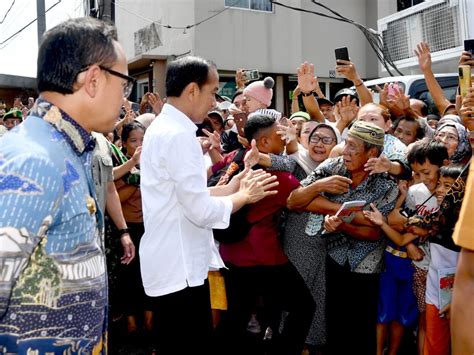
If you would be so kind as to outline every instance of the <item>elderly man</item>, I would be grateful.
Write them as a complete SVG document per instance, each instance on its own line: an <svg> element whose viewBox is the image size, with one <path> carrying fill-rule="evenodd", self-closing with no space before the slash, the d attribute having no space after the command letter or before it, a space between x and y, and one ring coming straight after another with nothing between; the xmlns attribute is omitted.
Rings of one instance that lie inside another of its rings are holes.
<svg viewBox="0 0 474 355"><path fill-rule="evenodd" d="M91 154L95 144L91 131L108 132L112 130L118 117L123 100L131 91L135 79L127 76L127 61L122 47L118 42L115 27L88 17L71 19L58 25L46 32L38 53L37 85L40 95L27 120L0 139L0 204L2 208L0 219L0 264L2 268L0 280L0 353L26 354L79 353L97 354L106 353L108 295L104 252L101 242L100 234L103 224L102 210L98 206L92 177Z"/></svg>
<svg viewBox="0 0 474 355"><path fill-rule="evenodd" d="M288 200L288 206L293 209L302 209L313 212L305 229L308 234L326 238L328 247L327 266L327 319L328 345L331 354L346 354L350 353L371 354L376 351L376 342L375 331L379 274L383 267L382 258L385 244L379 230L364 218L361 213L356 213L353 220L343 220L334 216L344 201L365 200L367 206L373 202L386 216L394 207L398 192L397 184L389 178L387 174L370 174L363 168L368 160L379 156L384 146L384 130L370 123L357 121L349 131L347 140L341 157L330 159L321 164L310 176L301 182L302 187L292 192ZM352 179L349 187L341 185L341 193L320 195L321 183L324 179L333 175L344 176Z"/></svg>

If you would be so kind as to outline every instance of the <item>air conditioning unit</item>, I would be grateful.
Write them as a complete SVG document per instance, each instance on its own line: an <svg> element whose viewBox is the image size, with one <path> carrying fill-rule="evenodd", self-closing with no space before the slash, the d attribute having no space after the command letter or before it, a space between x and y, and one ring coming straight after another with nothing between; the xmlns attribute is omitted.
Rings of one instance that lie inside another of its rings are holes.
<svg viewBox="0 0 474 355"><path fill-rule="evenodd" d="M473 0L428 0L415 6L378 20L378 31L382 36L386 50L384 55L394 61L399 69L418 67L418 62L413 50L419 42L424 41L429 44L433 62L451 61L458 58L463 48L463 42L468 36L467 8L473 5L468 3ZM386 73L384 68L380 65L380 72Z"/></svg>

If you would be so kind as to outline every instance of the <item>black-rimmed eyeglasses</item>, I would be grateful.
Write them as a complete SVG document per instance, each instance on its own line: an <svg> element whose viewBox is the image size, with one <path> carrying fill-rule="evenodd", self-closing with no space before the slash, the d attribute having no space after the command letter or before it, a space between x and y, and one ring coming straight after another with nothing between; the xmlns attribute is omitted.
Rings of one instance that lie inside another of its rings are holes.
<svg viewBox="0 0 474 355"><path fill-rule="evenodd" d="M112 75L116 76L122 79L126 80L126 82L122 83L123 89L123 97L127 98L131 93L133 87L136 81L136 79L132 77L113 70L108 68L101 65L98 65L100 69L105 71ZM88 70L90 68L90 64L80 70L78 74Z"/></svg>
<svg viewBox="0 0 474 355"><path fill-rule="evenodd" d="M126 81L123 85L123 96L126 98L130 95L134 84L135 84L136 80L136 79L132 77L113 70L100 65L99 64L99 68L109 73L122 79L126 80Z"/></svg>
<svg viewBox="0 0 474 355"><path fill-rule="evenodd" d="M312 135L310 139L310 143L316 144L320 142L321 140L324 145L329 145L333 143L335 141L334 138L330 137L320 137L316 135Z"/></svg>

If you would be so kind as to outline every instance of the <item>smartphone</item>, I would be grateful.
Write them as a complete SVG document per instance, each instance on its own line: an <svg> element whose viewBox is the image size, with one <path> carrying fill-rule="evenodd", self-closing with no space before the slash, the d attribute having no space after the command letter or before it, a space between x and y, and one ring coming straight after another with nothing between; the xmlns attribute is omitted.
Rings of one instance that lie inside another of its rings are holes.
<svg viewBox="0 0 474 355"><path fill-rule="evenodd" d="M137 103L133 102L131 104L131 109L136 112L138 112L140 107L141 106Z"/></svg>
<svg viewBox="0 0 474 355"><path fill-rule="evenodd" d="M243 74L243 79L244 79L246 83L254 80L258 80L260 77L259 71L255 69L251 70L244 70L242 76Z"/></svg>
<svg viewBox="0 0 474 355"><path fill-rule="evenodd" d="M233 114L233 118L238 131L237 133L244 138L245 136L244 128L247 121L247 114L243 112L238 112L240 113Z"/></svg>
<svg viewBox="0 0 474 355"><path fill-rule="evenodd" d="M336 61L339 60L341 60L350 61L347 47L343 47L341 48L337 48L335 49L335 53Z"/></svg>
<svg viewBox="0 0 474 355"><path fill-rule="evenodd" d="M388 95L391 96L396 96L398 94L399 86L397 82L393 82L395 83L390 83L388 87Z"/></svg>
<svg viewBox="0 0 474 355"><path fill-rule="evenodd" d="M474 39L466 39L468 40L464 40L464 50L471 53L471 55L474 54Z"/></svg>
<svg viewBox="0 0 474 355"><path fill-rule="evenodd" d="M460 93L462 97L466 96L468 92L468 90L471 86L471 67L468 65L461 65L458 67L459 73L459 79Z"/></svg>

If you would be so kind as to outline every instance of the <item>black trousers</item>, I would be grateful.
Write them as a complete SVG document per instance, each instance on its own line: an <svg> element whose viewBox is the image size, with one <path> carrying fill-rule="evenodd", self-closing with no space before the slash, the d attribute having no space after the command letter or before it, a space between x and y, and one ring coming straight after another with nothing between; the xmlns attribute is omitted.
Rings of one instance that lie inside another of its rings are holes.
<svg viewBox="0 0 474 355"><path fill-rule="evenodd" d="M379 274L364 274L351 272L349 266L341 266L328 256L327 261L327 338L328 354L332 355L349 354L371 355L376 353L376 332L377 308L379 285Z"/></svg>
<svg viewBox="0 0 474 355"><path fill-rule="evenodd" d="M211 354L212 320L210 304L210 300L209 285L207 279L204 285L195 287L188 287L180 291L166 295L157 297L152 297L152 301L155 320L154 324L156 333L158 353L162 355L174 354L178 355L185 354Z"/></svg>
<svg viewBox="0 0 474 355"><path fill-rule="evenodd" d="M228 265L229 269L223 271L225 279L228 303L228 310L222 322L219 336L224 338L226 354L249 354L253 351L247 347L246 338L246 328L258 296L263 296L263 303L264 315L261 320L263 332L268 325L273 331L274 353L289 355L296 354L301 354L314 312L314 301L302 278L294 266L289 262L283 265L271 266L239 267ZM281 315L283 310L289 313L284 320L282 330L279 334Z"/></svg>
<svg viewBox="0 0 474 355"><path fill-rule="evenodd" d="M130 236L136 248L135 258L127 265L119 264L117 269L119 273L119 294L116 296L120 298L121 308L127 317L133 315L141 317L144 310L151 310L150 299L146 294L143 285L140 267L140 257L138 252L140 241L144 233L144 227L143 223L136 223L126 222L130 230ZM123 252L121 249L119 256L121 256Z"/></svg>

